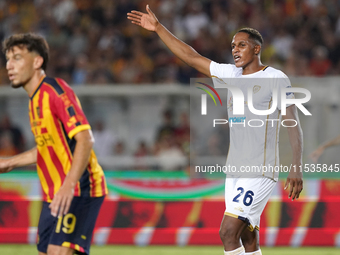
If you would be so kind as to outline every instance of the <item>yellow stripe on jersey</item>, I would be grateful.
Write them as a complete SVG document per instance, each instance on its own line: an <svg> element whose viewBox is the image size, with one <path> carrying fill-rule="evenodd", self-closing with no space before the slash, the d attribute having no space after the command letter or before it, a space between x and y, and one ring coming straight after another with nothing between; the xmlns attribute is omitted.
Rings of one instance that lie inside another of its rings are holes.
<svg viewBox="0 0 340 255"><path fill-rule="evenodd" d="M91 129L90 125L86 124L85 125L81 125L73 129L68 135L71 140L73 138L76 133L77 135L77 133L82 131Z"/></svg>
<svg viewBox="0 0 340 255"><path fill-rule="evenodd" d="M58 170L53 162L49 153L46 149L40 151L40 147L37 147L47 166L52 180L53 180L54 188L53 194L57 194L56 193L62 185L62 181L58 172ZM45 92L44 93L42 102L42 106L49 105L49 94ZM46 128L49 130L54 130L51 132L56 133L57 131L54 125L51 125L51 122L46 122ZM53 149L63 145L56 138L58 137L54 137L53 140ZM40 97L36 97L32 100L34 100L38 101ZM58 152L58 149L53 151ZM38 102L35 103L38 105Z"/></svg>
<svg viewBox="0 0 340 255"><path fill-rule="evenodd" d="M90 175L92 172L95 183L94 188L95 189L94 192L95 196L102 196L108 193L106 182L105 185L105 194L102 192L104 192L102 188L103 185L101 185L102 179L103 179L105 183L105 178L101 178L105 175L104 174L101 167L100 166L97 161L97 159L93 150L91 150L91 162L89 162L91 166L91 170Z"/></svg>
<svg viewBox="0 0 340 255"><path fill-rule="evenodd" d="M43 173L43 172L39 166L38 164L37 167L37 173L40 180L41 184L43 190L46 195L46 200L47 202L51 202L52 200L49 195L49 188L47 182Z"/></svg>

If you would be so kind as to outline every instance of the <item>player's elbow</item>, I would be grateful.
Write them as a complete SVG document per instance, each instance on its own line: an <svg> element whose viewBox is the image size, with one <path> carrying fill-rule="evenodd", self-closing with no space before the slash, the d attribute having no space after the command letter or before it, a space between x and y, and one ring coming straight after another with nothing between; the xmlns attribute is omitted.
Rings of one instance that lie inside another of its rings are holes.
<svg viewBox="0 0 340 255"><path fill-rule="evenodd" d="M84 148L88 148L92 149L93 146L95 141L93 136L91 130L85 130L81 132L80 132L75 135L75 139L77 142L77 144L82 144L80 145Z"/></svg>
<svg viewBox="0 0 340 255"><path fill-rule="evenodd" d="M86 143L87 141L87 146L92 149L93 146L95 142L94 136L93 136L91 132L91 135L87 138Z"/></svg>
<svg viewBox="0 0 340 255"><path fill-rule="evenodd" d="M194 68L197 69L198 67L199 59L200 59L198 54L191 54L187 57L187 61L186 61L189 66Z"/></svg>
<svg viewBox="0 0 340 255"><path fill-rule="evenodd" d="M192 52L185 62L190 66L200 72L210 77L210 60L202 56L196 52L193 53Z"/></svg>

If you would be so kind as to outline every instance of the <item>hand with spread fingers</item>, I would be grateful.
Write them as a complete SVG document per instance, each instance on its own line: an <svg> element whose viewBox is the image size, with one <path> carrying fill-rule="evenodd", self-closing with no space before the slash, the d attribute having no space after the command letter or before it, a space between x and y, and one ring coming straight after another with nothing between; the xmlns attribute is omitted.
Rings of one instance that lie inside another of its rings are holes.
<svg viewBox="0 0 340 255"><path fill-rule="evenodd" d="M299 168L296 172L294 167L290 172L287 178L284 189L287 190L285 189L289 188L289 193L288 197L292 199L292 201L299 198L300 194L303 189L303 182L302 177L303 175Z"/></svg>
<svg viewBox="0 0 340 255"><path fill-rule="evenodd" d="M64 183L60 188L56 194L55 194L53 199L49 206L51 210L51 214L55 217L62 217L62 216L67 214L70 208L71 203L74 196L74 188L70 185L68 185L65 181Z"/></svg>
<svg viewBox="0 0 340 255"><path fill-rule="evenodd" d="M147 13L143 13L138 11L131 11L131 12L126 15L128 15L128 19L131 20L132 23L140 26L150 31L156 31L157 25L158 27L159 22L155 15L151 10L148 4L146 7L146 9Z"/></svg>

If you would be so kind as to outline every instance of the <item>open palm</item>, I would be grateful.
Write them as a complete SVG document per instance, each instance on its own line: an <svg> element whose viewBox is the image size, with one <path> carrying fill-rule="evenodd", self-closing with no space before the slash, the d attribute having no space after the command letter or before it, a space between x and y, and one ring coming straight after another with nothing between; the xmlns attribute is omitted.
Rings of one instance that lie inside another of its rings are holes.
<svg viewBox="0 0 340 255"><path fill-rule="evenodd" d="M131 12L126 15L128 15L128 19L131 20L132 23L140 26L150 31L155 31L158 24L159 23L158 20L154 14L149 7L147 4L146 9L148 13L144 13L137 11L131 11Z"/></svg>

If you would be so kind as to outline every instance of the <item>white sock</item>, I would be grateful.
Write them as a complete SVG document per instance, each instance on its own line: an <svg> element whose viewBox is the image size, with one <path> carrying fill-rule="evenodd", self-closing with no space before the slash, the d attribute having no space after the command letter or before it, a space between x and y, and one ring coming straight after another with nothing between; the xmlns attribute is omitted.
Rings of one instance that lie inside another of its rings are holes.
<svg viewBox="0 0 340 255"><path fill-rule="evenodd" d="M245 250L243 246L240 247L234 250L230 251L224 251L224 255L245 255Z"/></svg>
<svg viewBox="0 0 340 255"><path fill-rule="evenodd" d="M247 255L262 255L261 249L258 250L253 252L249 252L243 254Z"/></svg>

